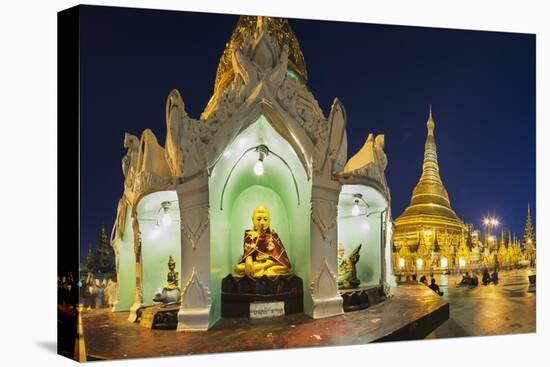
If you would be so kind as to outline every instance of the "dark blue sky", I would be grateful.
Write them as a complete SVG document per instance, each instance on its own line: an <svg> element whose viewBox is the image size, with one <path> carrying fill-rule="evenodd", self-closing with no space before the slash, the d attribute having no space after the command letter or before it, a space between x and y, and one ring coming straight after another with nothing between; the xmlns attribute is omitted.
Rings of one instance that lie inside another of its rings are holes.
<svg viewBox="0 0 550 367"><path fill-rule="evenodd" d="M464 221L481 228L481 218L488 214L498 215L506 227L522 235L528 201L535 213L535 35L472 31L290 19L290 23L298 38L307 63L309 86L327 116L334 97L338 97L346 107L349 157L356 153L370 132L385 134L389 164L386 172L391 191L393 217L397 217L409 203L412 189L420 177L429 103L433 106L441 176L450 196L452 207ZM212 94L214 78L219 59L237 21L238 16L100 7L83 7L81 13L81 211L82 215L81 230L82 250L97 243L100 224L104 220L109 232L115 219L117 202L123 191L121 161L124 155L123 140L125 131L139 136L144 129L151 128L163 145L165 137L165 99L172 88L180 89L189 115L197 119Z"/></svg>

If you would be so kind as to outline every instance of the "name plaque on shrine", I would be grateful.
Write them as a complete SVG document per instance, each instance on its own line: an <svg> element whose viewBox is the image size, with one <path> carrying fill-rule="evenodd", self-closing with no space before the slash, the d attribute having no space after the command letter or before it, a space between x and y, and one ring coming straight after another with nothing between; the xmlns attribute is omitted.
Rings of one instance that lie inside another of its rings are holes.
<svg viewBox="0 0 550 367"><path fill-rule="evenodd" d="M259 319L279 317L285 315L285 304L283 300L279 302L254 302L250 303L250 310L249 317L252 319Z"/></svg>

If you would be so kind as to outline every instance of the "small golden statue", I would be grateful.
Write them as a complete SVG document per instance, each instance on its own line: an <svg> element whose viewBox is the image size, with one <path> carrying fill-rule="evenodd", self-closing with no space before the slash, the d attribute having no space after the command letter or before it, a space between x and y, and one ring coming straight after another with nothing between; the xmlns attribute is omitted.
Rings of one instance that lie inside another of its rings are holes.
<svg viewBox="0 0 550 367"><path fill-rule="evenodd" d="M267 208L260 205L255 208L252 216L253 228L244 232L243 255L234 269L233 276L238 277L248 276L252 278L258 278L263 276L272 277L292 274L291 265L285 248L281 240L276 232L270 228L270 214Z"/></svg>
<svg viewBox="0 0 550 367"><path fill-rule="evenodd" d="M362 243L357 247L346 257L345 256L344 248L341 243L338 247L338 288L343 289L357 288L361 282L359 278L357 277L356 264L359 260L360 257L359 252L362 246Z"/></svg>
<svg viewBox="0 0 550 367"><path fill-rule="evenodd" d="M156 302L161 302L165 304L173 304L179 302L180 296L180 290L178 286L178 282L179 272L174 271L176 264L171 255L170 257L169 255L168 266L169 271L167 275L167 285L161 290L155 294L153 301Z"/></svg>
<svg viewBox="0 0 550 367"><path fill-rule="evenodd" d="M175 262L172 257L173 256L169 256L168 265L169 271L167 275L167 283L166 288L171 290L179 288L178 287L178 279L179 273L174 271L176 263Z"/></svg>

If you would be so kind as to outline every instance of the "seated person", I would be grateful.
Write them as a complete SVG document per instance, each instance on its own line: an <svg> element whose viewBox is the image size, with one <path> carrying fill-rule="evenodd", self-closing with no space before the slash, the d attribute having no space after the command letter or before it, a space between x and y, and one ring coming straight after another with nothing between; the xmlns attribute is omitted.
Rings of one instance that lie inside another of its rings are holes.
<svg viewBox="0 0 550 367"><path fill-rule="evenodd" d="M470 280L470 288L474 288L478 286L479 282L477 275L474 272Z"/></svg>
<svg viewBox="0 0 550 367"><path fill-rule="evenodd" d="M436 282L437 281L433 278L431 278L431 283L428 287L433 291L442 297L443 293L440 289Z"/></svg>
<svg viewBox="0 0 550 367"><path fill-rule="evenodd" d="M426 285L428 285L427 279L425 275L422 275L420 279L420 282Z"/></svg>
<svg viewBox="0 0 550 367"><path fill-rule="evenodd" d="M282 275L292 275L291 265L285 248L281 240L276 232L270 228L270 214L267 208L263 206L257 206L252 214L253 228L245 231L243 245L243 255L235 267L233 274L236 277L248 276L252 278L258 278L264 275L271 277Z"/></svg>
<svg viewBox="0 0 550 367"><path fill-rule="evenodd" d="M482 283L483 285L487 285L491 282L491 278L488 269L484 268L486 269L483 269L482 279Z"/></svg>
<svg viewBox="0 0 550 367"><path fill-rule="evenodd" d="M470 285L470 283L472 279L469 272L467 272L462 276L462 280L461 280L459 285Z"/></svg>
<svg viewBox="0 0 550 367"><path fill-rule="evenodd" d="M492 282L496 285L498 285L499 280L498 275L498 271L497 273L496 267L491 276L492 280Z"/></svg>

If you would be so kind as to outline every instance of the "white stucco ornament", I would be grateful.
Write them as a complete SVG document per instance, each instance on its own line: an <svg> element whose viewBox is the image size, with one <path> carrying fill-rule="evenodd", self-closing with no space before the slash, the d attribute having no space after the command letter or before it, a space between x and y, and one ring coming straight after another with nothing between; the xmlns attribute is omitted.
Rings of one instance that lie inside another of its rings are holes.
<svg viewBox="0 0 550 367"><path fill-rule="evenodd" d="M269 122L271 134L284 142L285 154L292 155L303 178L303 194L294 210L301 215L308 249L304 252L300 277L304 280L304 312L315 318L342 315L342 298L339 294L335 272L337 268L337 207L342 185L351 177L364 177L364 184L374 185L390 199L384 172L387 163L383 136L370 136L361 151L347 163L346 111L342 103L336 97L326 118L307 85L307 73L304 60L297 40L286 20L262 17L241 17L220 60L213 94L200 118L189 117L181 92L174 88L168 95L165 106L166 132L165 147L161 146L151 130L145 130L140 138L127 133L123 144L128 150L121 166L125 179L123 196L119 203L112 241L115 250L122 237L129 212L132 226L134 253L130 260L135 263L136 298L132 309L135 316L143 301L143 267L137 206L142 198L157 191L170 191L177 195L181 241L181 276L186 280L178 316L178 331L207 330L220 316L220 300L221 270L212 266L219 249L212 239L222 229L228 233L233 229L226 227L220 210L220 199L211 185L223 182L225 178L213 177L217 164L223 161L223 153L238 140L251 125L261 120ZM263 141L253 144L269 144L264 140L275 139L271 136L262 136ZM223 207L225 214L232 209ZM266 185L265 190L276 190ZM244 228L235 228L241 234ZM114 251L121 257L122 251Z"/></svg>

